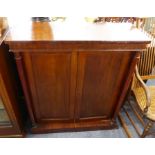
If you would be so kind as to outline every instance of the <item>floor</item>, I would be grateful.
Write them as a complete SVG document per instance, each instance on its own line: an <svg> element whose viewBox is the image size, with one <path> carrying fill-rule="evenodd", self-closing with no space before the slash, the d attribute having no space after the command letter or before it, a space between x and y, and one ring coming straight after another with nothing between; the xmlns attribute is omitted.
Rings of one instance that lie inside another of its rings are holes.
<svg viewBox="0 0 155 155"><path fill-rule="evenodd" d="M39 134L29 134L28 133L27 138L127 138L127 136L117 118L117 122L119 127L118 129L108 130L89 131L81 132L65 132L57 133ZM132 137L137 138L138 138L138 136L135 130L131 124L131 123L128 119L123 110L121 110L121 113L123 117L124 118L129 130L132 134ZM136 123L136 124L142 133L142 129L143 129L141 124L137 119L136 117L132 112L128 105L126 104L125 108L127 109L130 114L130 115ZM152 80L147 82L147 85L155 85L155 80ZM147 137L150 138L155 138L154 134ZM132 101L132 104L134 104L134 101Z"/></svg>

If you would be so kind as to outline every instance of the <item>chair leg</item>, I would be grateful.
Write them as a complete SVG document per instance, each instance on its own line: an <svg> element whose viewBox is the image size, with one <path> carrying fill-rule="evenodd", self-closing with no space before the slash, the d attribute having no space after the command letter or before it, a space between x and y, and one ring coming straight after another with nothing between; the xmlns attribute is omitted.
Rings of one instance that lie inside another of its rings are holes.
<svg viewBox="0 0 155 155"><path fill-rule="evenodd" d="M151 121L149 121L144 130L141 136L141 138L144 138L148 133L150 129L153 125L153 122Z"/></svg>

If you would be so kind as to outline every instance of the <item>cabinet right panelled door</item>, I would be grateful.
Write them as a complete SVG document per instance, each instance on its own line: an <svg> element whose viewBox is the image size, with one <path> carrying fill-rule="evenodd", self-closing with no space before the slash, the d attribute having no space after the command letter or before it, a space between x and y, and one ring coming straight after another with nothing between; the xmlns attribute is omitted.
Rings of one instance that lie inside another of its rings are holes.
<svg viewBox="0 0 155 155"><path fill-rule="evenodd" d="M123 85L125 82L127 71L130 66L132 56L132 52L114 51L86 51L84 52L80 52L78 58L77 81L77 88L76 92L77 96L77 102L76 115L77 121L91 120L91 119L95 120L96 119L108 119L112 118L119 98L120 97Z"/></svg>

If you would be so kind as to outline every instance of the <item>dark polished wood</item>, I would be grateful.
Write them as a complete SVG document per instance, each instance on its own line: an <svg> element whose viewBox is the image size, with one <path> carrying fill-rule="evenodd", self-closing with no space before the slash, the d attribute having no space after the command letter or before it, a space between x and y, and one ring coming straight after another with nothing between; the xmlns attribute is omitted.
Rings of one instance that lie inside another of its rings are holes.
<svg viewBox="0 0 155 155"><path fill-rule="evenodd" d="M132 56L133 54L130 52L119 52L121 51L114 52L116 51L103 52L95 51L90 53L89 51L87 52L82 52L79 54L78 63L77 89L77 101L79 106L78 113L78 118L83 119L90 118L98 118L102 119L111 118L113 115L113 113L118 102L118 98L123 87L126 73L131 64Z"/></svg>
<svg viewBox="0 0 155 155"><path fill-rule="evenodd" d="M138 60L139 56L141 50L145 49L146 45L150 42L142 33L135 29L131 29L130 24L122 25L117 23L109 24L95 24L83 22L79 23L67 21L61 23L51 22L28 22L16 24L12 28L5 41L5 43L9 45L11 52L14 53L19 74L27 102L27 106L31 120L33 125L32 132L37 133L49 132L53 131L80 130L107 129L117 127L115 119L119 111L125 97L133 74L134 68Z"/></svg>
<svg viewBox="0 0 155 155"><path fill-rule="evenodd" d="M70 96L73 90L71 90L72 81L70 80L72 75L71 74L71 69L72 63L71 65L72 57L71 52L65 53L50 53L50 50L49 53L24 53L23 56L23 65L24 65L27 72L27 76L30 86L31 94L33 94L33 106L35 110L35 116L38 121L38 122L42 122L50 120L63 121L73 120L74 118L74 103L70 103Z"/></svg>

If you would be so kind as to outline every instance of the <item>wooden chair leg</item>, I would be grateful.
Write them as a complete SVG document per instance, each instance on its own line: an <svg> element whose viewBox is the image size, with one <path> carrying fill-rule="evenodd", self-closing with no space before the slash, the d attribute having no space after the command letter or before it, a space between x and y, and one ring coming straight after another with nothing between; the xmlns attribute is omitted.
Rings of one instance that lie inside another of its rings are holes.
<svg viewBox="0 0 155 155"><path fill-rule="evenodd" d="M144 138L146 136L153 125L153 122L151 121L149 121L144 130L141 136L141 138Z"/></svg>
<svg viewBox="0 0 155 155"><path fill-rule="evenodd" d="M128 102L128 103L134 113L143 126L144 127L145 127L145 123L140 115L135 109L133 105L131 103L129 99Z"/></svg>
<svg viewBox="0 0 155 155"><path fill-rule="evenodd" d="M125 132L128 137L128 138L132 138L132 137L131 133L130 133L128 128L121 114L119 112L118 116L118 120L119 119L122 126Z"/></svg>

